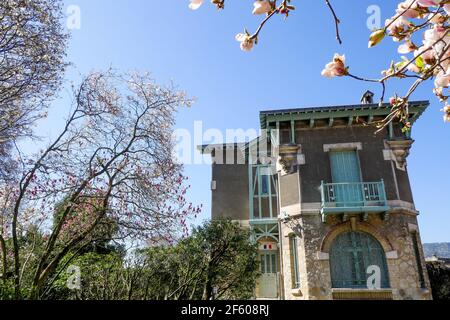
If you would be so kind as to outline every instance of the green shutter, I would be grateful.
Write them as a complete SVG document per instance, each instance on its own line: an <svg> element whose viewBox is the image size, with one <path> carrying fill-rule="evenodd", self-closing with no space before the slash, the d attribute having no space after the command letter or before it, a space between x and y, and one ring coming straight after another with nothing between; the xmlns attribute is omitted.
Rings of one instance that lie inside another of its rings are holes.
<svg viewBox="0 0 450 320"><path fill-rule="evenodd" d="M340 183L361 182L360 170L358 158L356 151L341 151L337 152L332 152L330 153L332 172L333 183Z"/></svg>
<svg viewBox="0 0 450 320"><path fill-rule="evenodd" d="M333 183L336 184L333 191L335 198L335 202L344 207L349 207L357 205L363 205L364 199L361 184L357 184L361 182L361 174L357 152L356 150L352 151L342 151L330 152L330 158Z"/></svg>

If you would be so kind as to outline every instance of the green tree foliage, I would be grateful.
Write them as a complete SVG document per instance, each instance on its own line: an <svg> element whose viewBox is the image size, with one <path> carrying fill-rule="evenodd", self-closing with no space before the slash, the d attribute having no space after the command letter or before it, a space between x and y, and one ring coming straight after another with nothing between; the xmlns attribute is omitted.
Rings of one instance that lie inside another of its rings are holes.
<svg viewBox="0 0 450 320"><path fill-rule="evenodd" d="M208 222L194 230L191 236L184 239L173 245L160 243L149 248L137 250L133 255L125 256L124 251L117 250L109 252L88 252L76 257L66 258L53 281L47 284L45 299L119 300L186 300L219 299L251 299L259 271L258 252L257 245L251 242L249 231L228 220L219 220ZM66 283L72 274L67 272L68 266L77 266L81 272L81 285L79 290L69 290Z"/></svg>
<svg viewBox="0 0 450 320"><path fill-rule="evenodd" d="M195 229L192 236L181 241L175 247L160 247L148 249L141 253L146 256L147 269L152 271L148 283L146 283L144 296L149 299L190 300L231 299L248 299L252 297L259 271L258 250L257 245L251 242L249 231L228 220L215 220Z"/></svg>

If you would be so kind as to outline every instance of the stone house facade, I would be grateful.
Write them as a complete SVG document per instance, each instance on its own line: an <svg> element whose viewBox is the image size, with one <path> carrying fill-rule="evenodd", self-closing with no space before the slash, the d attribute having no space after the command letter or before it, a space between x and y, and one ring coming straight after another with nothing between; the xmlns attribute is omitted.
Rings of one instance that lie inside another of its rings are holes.
<svg viewBox="0 0 450 320"><path fill-rule="evenodd" d="M201 146L201 151L212 156L212 218L230 218L253 230L254 241L259 243L262 274L255 289L255 298L268 299L309 299L313 300L346 299L431 299L431 295L417 219L419 213L415 207L408 175L406 159L413 143L410 131L405 132L395 120L377 134L374 124L390 114L390 106L373 104L370 98L356 105L264 111L260 113L261 137L247 143ZM409 104L410 122L414 123L428 106L427 101L416 101Z"/></svg>

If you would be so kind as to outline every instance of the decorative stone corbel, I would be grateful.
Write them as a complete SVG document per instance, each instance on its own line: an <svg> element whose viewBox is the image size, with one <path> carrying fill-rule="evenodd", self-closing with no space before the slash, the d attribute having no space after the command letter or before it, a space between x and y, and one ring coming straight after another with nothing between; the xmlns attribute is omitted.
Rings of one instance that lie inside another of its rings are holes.
<svg viewBox="0 0 450 320"><path fill-rule="evenodd" d="M406 164L406 159L409 155L411 147L414 142L414 140L408 139L404 140L390 140L386 141L387 144L390 149L392 156L392 160L394 160L398 169L405 170Z"/></svg>
<svg viewBox="0 0 450 320"><path fill-rule="evenodd" d="M279 146L279 164L281 165L281 169L286 173L293 173L296 166L304 163L304 158L301 154L301 147L296 144L285 144Z"/></svg>

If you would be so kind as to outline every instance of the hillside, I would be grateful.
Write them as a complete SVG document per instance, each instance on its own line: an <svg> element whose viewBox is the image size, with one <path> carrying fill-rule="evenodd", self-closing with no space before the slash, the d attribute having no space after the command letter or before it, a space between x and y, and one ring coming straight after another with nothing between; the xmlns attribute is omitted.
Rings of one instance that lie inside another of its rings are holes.
<svg viewBox="0 0 450 320"><path fill-rule="evenodd" d="M431 257L434 255L445 258L450 258L450 243L426 243L423 245L424 249L425 257Z"/></svg>

